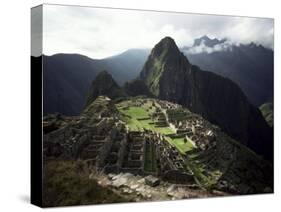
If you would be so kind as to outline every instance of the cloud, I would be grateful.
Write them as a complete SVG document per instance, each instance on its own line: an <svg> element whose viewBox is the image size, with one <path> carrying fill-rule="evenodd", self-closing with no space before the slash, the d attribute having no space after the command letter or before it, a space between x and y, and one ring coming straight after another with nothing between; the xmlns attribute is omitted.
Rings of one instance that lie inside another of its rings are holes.
<svg viewBox="0 0 281 212"><path fill-rule="evenodd" d="M209 54L214 52L225 51L232 51L232 45L236 45L229 41L226 41L222 43L214 45L213 47L206 46L206 45L204 41L199 45L197 46L193 46L189 48L185 52L185 53L192 54L207 53Z"/></svg>
<svg viewBox="0 0 281 212"><path fill-rule="evenodd" d="M151 48L165 36L169 36L173 37L179 47L188 46L192 45L194 39L206 34L210 37L227 38L233 42L242 43L248 43L253 41L271 48L273 47L273 19L268 19L224 16L192 14L155 12L131 10L109 9L67 6L44 5L43 20L43 53L49 55L59 53L77 53L86 55L93 58L102 58L117 54L132 48Z"/></svg>
<svg viewBox="0 0 281 212"><path fill-rule="evenodd" d="M229 29L225 31L224 35L229 39L236 42L241 43L246 43L255 42L255 43L264 45L264 46L269 48L273 48L273 20L271 19L253 18L235 18L233 21L233 25ZM223 32L219 33L222 34Z"/></svg>

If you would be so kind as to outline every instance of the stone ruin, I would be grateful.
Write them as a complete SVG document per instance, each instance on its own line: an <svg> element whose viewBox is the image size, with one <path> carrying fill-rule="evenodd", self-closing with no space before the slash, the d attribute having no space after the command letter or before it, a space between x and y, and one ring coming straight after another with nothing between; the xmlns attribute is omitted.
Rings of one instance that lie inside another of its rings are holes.
<svg viewBox="0 0 281 212"><path fill-rule="evenodd" d="M104 171L106 173L130 173L143 176L152 175L168 181L180 183L185 183L193 181L191 174L187 174L185 169L184 160L178 151L166 141L160 134L156 134L150 131L141 132L137 131L130 132L126 129L126 125L120 121L114 122L110 118L104 117L99 119L98 123L93 126L87 126L87 120L82 119L74 124L69 124L62 128L53 131L44 135L44 156L46 160L58 158L81 160L85 161L91 168ZM148 170L146 163L154 164ZM147 149L152 149L153 151L149 156ZM148 159L152 154L153 158Z"/></svg>
<svg viewBox="0 0 281 212"><path fill-rule="evenodd" d="M190 139L196 146L202 150L205 150L212 147L216 145L216 133L210 129L212 128L210 124L203 120L203 118L197 115L189 113L186 109L184 111L181 107L177 108L177 107L172 108L169 103L169 109L166 110L167 118L170 126L174 129L176 133L171 137L186 137L186 139Z"/></svg>
<svg viewBox="0 0 281 212"><path fill-rule="evenodd" d="M216 145L216 133L210 129L214 128L208 123L209 122L204 121L202 117L192 113L189 110L185 109L181 106L167 101L161 100L157 101L158 107L154 102L154 107L157 108L155 112L151 114L152 119L154 120L154 124L158 127L166 127L168 126L175 131L175 133L168 135L172 138L184 138L187 140L192 141L192 144L197 147L203 151Z"/></svg>

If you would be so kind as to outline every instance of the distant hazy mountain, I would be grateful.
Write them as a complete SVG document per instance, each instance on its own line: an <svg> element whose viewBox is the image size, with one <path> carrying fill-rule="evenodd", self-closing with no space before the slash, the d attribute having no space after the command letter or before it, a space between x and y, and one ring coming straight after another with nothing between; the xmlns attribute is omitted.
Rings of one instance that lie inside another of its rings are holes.
<svg viewBox="0 0 281 212"><path fill-rule="evenodd" d="M272 132L259 110L250 104L243 92L235 83L228 79L211 72L203 71L198 67L191 64L183 53L177 47L173 39L166 37L159 42L152 50L140 74L140 79L144 81L152 94L159 98L180 104L185 106L194 112L200 114L209 121L219 126L226 132L233 137L256 152L271 160L273 152L273 145Z"/></svg>
<svg viewBox="0 0 281 212"><path fill-rule="evenodd" d="M107 70L113 77L120 86L126 81L134 79L139 73L145 61L148 54L148 50L136 49L131 49L119 55L104 59L97 60L78 54L58 54L51 56L44 56L43 62L44 76L44 114L59 112L66 115L78 115L82 109L86 102L87 93L92 82L100 71Z"/></svg>
<svg viewBox="0 0 281 212"><path fill-rule="evenodd" d="M251 43L247 45L234 45L230 43L225 39L221 40L208 38L206 35L200 38L195 40L192 47L186 47L182 49L187 57L188 57L191 63L200 66L201 69L211 71L232 80L238 84L249 99L254 105L258 106L266 102L272 101L273 95L273 51L255 43Z"/></svg>
<svg viewBox="0 0 281 212"><path fill-rule="evenodd" d="M143 65L149 54L150 50L148 49L130 49L126 51L125 52L115 56L107 58L101 61L101 63L104 67L104 70L108 70L108 71L113 77L119 85L123 85L126 82L133 79L137 76L139 75L141 68L142 70Z"/></svg>

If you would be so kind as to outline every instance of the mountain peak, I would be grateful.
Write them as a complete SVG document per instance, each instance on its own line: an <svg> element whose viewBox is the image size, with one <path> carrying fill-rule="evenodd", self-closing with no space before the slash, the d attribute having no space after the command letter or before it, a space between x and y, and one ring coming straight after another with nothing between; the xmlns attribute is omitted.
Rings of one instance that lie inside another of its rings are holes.
<svg viewBox="0 0 281 212"><path fill-rule="evenodd" d="M165 78L169 78L173 82L176 84L178 79L174 78L176 77L180 77L188 70L190 66L189 62L185 56L181 53L176 44L174 40L170 37L165 37L158 43L155 46L152 50L140 74L140 79L144 81L147 86L149 87L150 91L153 95L158 96L160 91L158 82Z"/></svg>
<svg viewBox="0 0 281 212"><path fill-rule="evenodd" d="M180 53L180 52L175 42L172 38L167 36L162 39L156 44L151 53L153 55L157 57L159 56L163 56L167 54L176 54Z"/></svg>
<svg viewBox="0 0 281 212"><path fill-rule="evenodd" d="M91 104L97 97L102 95L105 96L106 96L112 99L120 97L125 96L125 93L123 91L117 84L113 78L107 71L103 70L104 71L99 72L94 81L93 81L89 91L87 100L86 105L87 106Z"/></svg>
<svg viewBox="0 0 281 212"><path fill-rule="evenodd" d="M174 39L168 36L164 37L163 39L161 39L159 43L171 44L176 45Z"/></svg>
<svg viewBox="0 0 281 212"><path fill-rule="evenodd" d="M205 35L200 38L198 39L205 40L213 40L211 39L206 35Z"/></svg>
<svg viewBox="0 0 281 212"><path fill-rule="evenodd" d="M113 82L114 81L112 76L105 70L101 70L103 71L100 71L96 77L96 79L101 79L99 80L106 79L110 79L111 81L111 78Z"/></svg>

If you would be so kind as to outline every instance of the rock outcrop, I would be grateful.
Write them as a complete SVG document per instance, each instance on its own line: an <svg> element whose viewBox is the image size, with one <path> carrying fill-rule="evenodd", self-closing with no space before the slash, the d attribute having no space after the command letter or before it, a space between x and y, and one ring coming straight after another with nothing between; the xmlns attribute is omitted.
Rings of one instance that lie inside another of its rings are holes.
<svg viewBox="0 0 281 212"><path fill-rule="evenodd" d="M125 92L117 84L109 73L105 71L101 71L97 76L95 80L93 81L89 91L87 100L86 105L87 106L91 104L98 96L103 95L104 95L112 99L126 96Z"/></svg>

